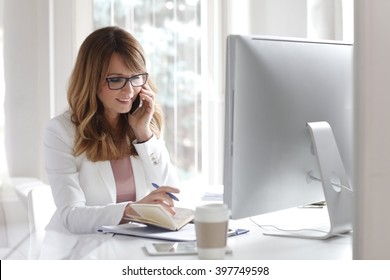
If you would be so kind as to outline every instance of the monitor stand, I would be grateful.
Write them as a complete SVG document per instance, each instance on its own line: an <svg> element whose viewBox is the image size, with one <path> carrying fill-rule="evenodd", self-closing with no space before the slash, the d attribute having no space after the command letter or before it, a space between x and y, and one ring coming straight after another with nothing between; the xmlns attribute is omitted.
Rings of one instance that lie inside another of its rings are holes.
<svg viewBox="0 0 390 280"><path fill-rule="evenodd" d="M319 239L325 239L352 231L353 197L353 192L348 180L331 127L327 122L309 122L307 125L311 135L313 146L317 159L319 167L323 189L328 211L330 226L328 230L319 230L315 229L303 231L293 231L283 232L263 233L267 235L302 238ZM335 184L335 179L339 182Z"/></svg>

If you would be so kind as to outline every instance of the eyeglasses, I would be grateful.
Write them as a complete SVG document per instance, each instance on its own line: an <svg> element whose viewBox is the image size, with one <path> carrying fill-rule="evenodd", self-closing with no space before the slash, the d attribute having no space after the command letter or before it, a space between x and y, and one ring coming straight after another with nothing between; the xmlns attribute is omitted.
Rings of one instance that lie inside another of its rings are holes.
<svg viewBox="0 0 390 280"><path fill-rule="evenodd" d="M108 84L109 89L114 90L119 90L125 87L128 81L134 87L142 87L146 82L148 77L148 73L142 73L144 74L140 74L130 77L131 78L121 77L107 77L106 80Z"/></svg>

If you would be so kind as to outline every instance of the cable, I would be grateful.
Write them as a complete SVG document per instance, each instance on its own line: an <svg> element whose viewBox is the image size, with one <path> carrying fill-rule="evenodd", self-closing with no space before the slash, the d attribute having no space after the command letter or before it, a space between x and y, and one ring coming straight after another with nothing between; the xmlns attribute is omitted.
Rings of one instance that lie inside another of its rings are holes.
<svg viewBox="0 0 390 280"><path fill-rule="evenodd" d="M331 185L333 185L333 186L345 189L351 192L353 192L353 189L349 187L339 184L332 182L331 181ZM319 178L312 175L310 171L310 173L308 175L310 179L321 182L323 181Z"/></svg>
<svg viewBox="0 0 390 280"><path fill-rule="evenodd" d="M328 233L327 231L316 229L282 229L274 225L261 225L255 221L254 221L252 217L248 218L257 226L264 230L270 230L266 228L269 227L271 227L279 231L284 232L294 233L297 235L301 235L301 234L297 232L305 231L311 231L318 232L326 234ZM346 234L334 234L334 236L345 236L349 233L344 233Z"/></svg>

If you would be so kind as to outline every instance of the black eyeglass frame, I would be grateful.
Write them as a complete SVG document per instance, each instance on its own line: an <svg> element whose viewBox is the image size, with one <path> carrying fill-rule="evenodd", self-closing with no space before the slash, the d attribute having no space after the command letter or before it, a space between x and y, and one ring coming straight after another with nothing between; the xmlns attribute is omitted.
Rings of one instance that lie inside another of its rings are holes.
<svg viewBox="0 0 390 280"><path fill-rule="evenodd" d="M145 72L145 73L138 74L128 78L124 77L107 77L106 79L108 86L109 89L114 90L120 90L124 88L129 81L132 87L141 87L146 84L148 77L149 74ZM112 82L111 79L120 79L123 81L123 85L119 88L112 88L110 84ZM142 85L133 85L133 80L141 76L145 76L144 81Z"/></svg>

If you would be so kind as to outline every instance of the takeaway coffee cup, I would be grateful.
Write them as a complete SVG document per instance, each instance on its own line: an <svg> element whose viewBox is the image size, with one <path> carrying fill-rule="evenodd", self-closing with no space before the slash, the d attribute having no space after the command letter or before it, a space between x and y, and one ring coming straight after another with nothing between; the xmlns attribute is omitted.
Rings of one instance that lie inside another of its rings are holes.
<svg viewBox="0 0 390 280"><path fill-rule="evenodd" d="M230 214L230 212L225 204L208 204L196 207L194 220L195 224L197 243L198 255L199 259L222 259L224 258L227 242L228 223Z"/></svg>

